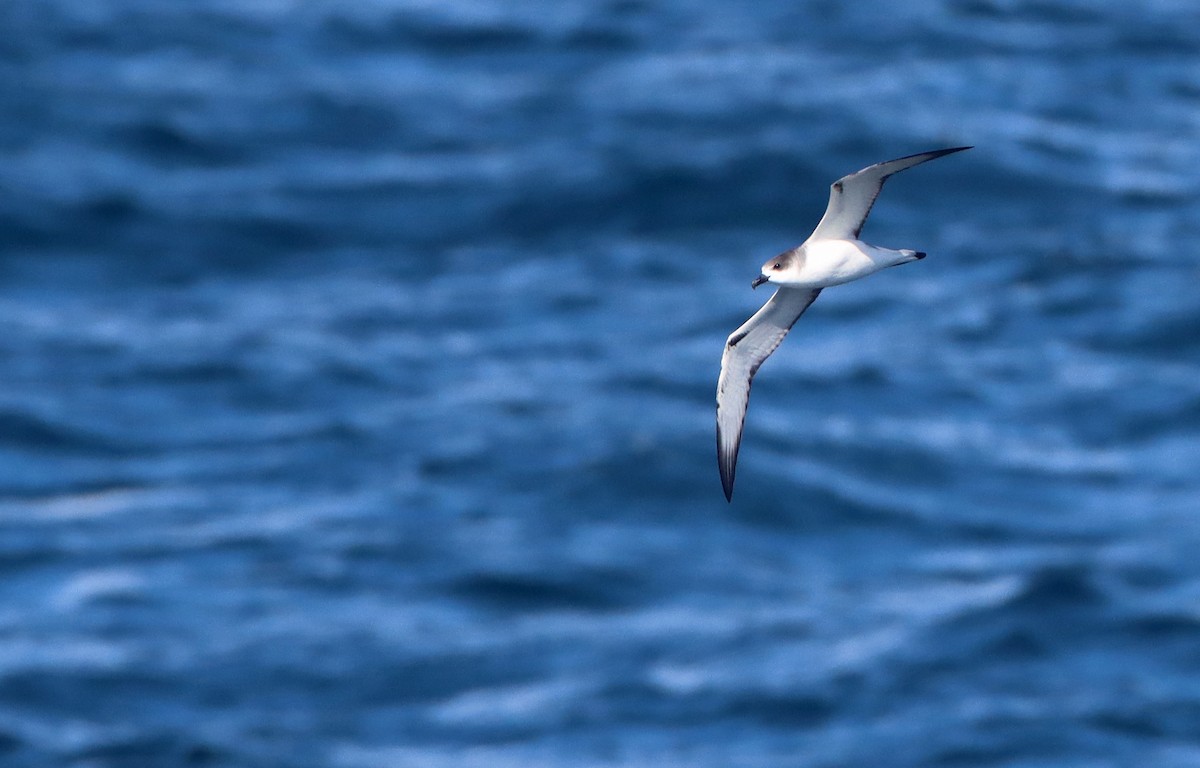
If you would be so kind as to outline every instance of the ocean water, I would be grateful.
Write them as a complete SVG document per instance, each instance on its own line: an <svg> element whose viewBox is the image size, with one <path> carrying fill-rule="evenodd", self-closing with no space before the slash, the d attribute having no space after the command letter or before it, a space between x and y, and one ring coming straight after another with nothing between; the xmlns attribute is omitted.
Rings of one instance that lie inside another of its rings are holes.
<svg viewBox="0 0 1200 768"><path fill-rule="evenodd" d="M1194 1L914 0L902 4L611 2L11 0L0 10L0 765L325 767L790 766L1194 766L1200 763L1200 11ZM804 239L823 211L829 181L878 160L961 143L976 147L891 179L863 234L871 243L929 251L929 259L825 292L756 378L733 504L723 500L715 462L713 398L723 341L767 296L748 288L761 262Z"/></svg>

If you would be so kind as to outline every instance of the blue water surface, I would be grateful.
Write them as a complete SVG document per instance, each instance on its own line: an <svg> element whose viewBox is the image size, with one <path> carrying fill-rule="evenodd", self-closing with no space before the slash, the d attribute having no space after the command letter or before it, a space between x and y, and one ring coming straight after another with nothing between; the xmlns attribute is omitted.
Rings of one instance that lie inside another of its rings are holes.
<svg viewBox="0 0 1200 768"><path fill-rule="evenodd" d="M1195 766L1200 764L1200 9L1193 0L910 0L904 3L393 0L12 0L0 11L0 765L325 767L862 766ZM723 340L767 298L748 287L763 260L803 240L822 213L830 181L878 160L963 143L976 146L890 180L863 235L879 245L928 251L929 259L825 292L756 378L733 504L725 504L715 465L713 399Z"/></svg>

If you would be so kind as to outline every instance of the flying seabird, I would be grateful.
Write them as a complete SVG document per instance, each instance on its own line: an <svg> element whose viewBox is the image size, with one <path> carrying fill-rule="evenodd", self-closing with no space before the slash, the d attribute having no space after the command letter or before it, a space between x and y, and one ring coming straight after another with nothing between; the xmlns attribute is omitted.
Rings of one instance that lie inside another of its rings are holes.
<svg viewBox="0 0 1200 768"><path fill-rule="evenodd" d="M859 235L874 202L888 176L933 159L971 148L966 146L920 153L872 165L832 183L827 209L814 231L804 243L766 262L751 287L770 282L780 287L766 304L727 338L717 389L717 440L719 469L725 496L731 502L737 460L752 379L764 360L775 351L792 326L825 288L849 282L889 267L925 258L926 253L907 249L893 250L873 246L859 240Z"/></svg>

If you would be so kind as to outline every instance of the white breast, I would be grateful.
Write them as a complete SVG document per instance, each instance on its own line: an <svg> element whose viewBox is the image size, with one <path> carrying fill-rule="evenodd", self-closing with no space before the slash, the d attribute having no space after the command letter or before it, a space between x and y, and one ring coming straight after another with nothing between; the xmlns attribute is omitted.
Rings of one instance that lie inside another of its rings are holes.
<svg viewBox="0 0 1200 768"><path fill-rule="evenodd" d="M796 275L789 275L787 281L775 281L788 285L813 288L837 285L861 278L889 265L889 260L877 258L872 252L878 250L859 241L824 239L805 243L805 258L801 268Z"/></svg>

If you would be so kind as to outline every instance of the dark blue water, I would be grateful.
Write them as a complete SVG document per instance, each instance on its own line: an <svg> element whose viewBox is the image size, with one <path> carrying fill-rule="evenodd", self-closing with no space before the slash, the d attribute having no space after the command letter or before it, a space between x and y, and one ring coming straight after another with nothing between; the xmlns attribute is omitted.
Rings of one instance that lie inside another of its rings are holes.
<svg viewBox="0 0 1200 768"><path fill-rule="evenodd" d="M899 4L612 2L12 0L0 5L0 758L2 766L535 766L1200 766L1200 8L1193 1L915 0ZM863 235L879 245L925 249L930 258L824 294L757 378L733 505L724 503L715 464L713 396L724 338L767 298L747 286L764 259L803 240L821 214L830 180L878 160L961 143L977 147L893 178Z"/></svg>

